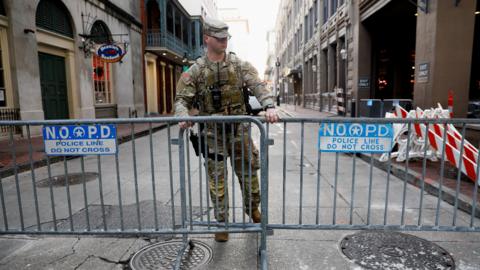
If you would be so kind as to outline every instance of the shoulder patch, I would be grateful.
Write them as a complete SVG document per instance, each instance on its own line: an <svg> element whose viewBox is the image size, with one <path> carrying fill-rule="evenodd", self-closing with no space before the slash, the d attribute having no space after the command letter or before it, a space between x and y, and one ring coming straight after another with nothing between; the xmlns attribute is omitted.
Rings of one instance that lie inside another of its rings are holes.
<svg viewBox="0 0 480 270"><path fill-rule="evenodd" d="M181 80L186 84L190 84L192 82L192 78L189 72L183 72L181 76Z"/></svg>

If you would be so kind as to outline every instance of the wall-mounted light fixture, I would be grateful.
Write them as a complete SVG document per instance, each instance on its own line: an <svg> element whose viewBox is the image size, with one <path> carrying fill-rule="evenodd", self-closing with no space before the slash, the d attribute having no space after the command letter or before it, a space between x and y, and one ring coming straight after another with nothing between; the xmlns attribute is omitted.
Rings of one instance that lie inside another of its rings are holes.
<svg viewBox="0 0 480 270"><path fill-rule="evenodd" d="M346 60L347 58L347 50L344 48L343 47L340 51L340 55L342 60Z"/></svg>
<svg viewBox="0 0 480 270"><path fill-rule="evenodd" d="M90 57L94 52L95 51L94 46L94 42L89 38L86 35L80 34L81 38L81 46L80 44L79 49L83 51L85 56L86 57Z"/></svg>
<svg viewBox="0 0 480 270"><path fill-rule="evenodd" d="M182 59L182 62L185 63L188 61L187 53L185 52Z"/></svg>

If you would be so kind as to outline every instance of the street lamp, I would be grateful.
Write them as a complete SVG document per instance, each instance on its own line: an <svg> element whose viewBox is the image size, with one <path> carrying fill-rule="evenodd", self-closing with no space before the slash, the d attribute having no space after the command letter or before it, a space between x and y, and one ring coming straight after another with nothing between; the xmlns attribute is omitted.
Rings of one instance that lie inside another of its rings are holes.
<svg viewBox="0 0 480 270"><path fill-rule="evenodd" d="M278 57L277 56L275 64L276 70L276 82L274 92L275 97L277 102L277 106L281 105L280 104L280 98L278 93L277 92L278 87L279 89L279 83L280 81L279 76L279 72L280 62Z"/></svg>
<svg viewBox="0 0 480 270"><path fill-rule="evenodd" d="M346 116L347 114L347 88L347 82L346 84L347 76L347 72L348 68L347 65L348 65L346 60L348 59L347 51L344 46L340 51L340 55L344 65L344 74L343 79L344 83L343 88L343 95L342 93L343 99L343 103L344 109L343 116Z"/></svg>

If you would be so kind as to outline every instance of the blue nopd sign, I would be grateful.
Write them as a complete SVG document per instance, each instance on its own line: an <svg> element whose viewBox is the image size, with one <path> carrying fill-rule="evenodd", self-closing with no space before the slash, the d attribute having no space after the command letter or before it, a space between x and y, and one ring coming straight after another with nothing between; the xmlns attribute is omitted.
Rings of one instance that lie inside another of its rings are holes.
<svg viewBox="0 0 480 270"><path fill-rule="evenodd" d="M318 143L319 151L328 152L356 152L379 153L390 152L392 147L393 135L393 129L392 124L375 124L353 123L322 123L319 130L319 141Z"/></svg>
<svg viewBox="0 0 480 270"><path fill-rule="evenodd" d="M63 156L70 155L109 155L117 153L116 136L116 129L115 125L96 125L77 125L55 126L47 126L43 127L43 136L45 147L45 151L47 155L59 155Z"/></svg>

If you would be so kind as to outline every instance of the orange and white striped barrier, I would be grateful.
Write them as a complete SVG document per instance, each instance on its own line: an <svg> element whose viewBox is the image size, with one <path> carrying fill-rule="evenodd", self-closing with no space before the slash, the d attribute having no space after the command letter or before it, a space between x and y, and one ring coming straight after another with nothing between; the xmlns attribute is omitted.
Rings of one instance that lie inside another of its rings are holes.
<svg viewBox="0 0 480 270"><path fill-rule="evenodd" d="M476 173L479 151L465 139L463 139L463 152L462 157L460 157L462 138L462 136L454 126L450 124L445 125L439 124L435 124L429 125L428 132L425 124L413 123L416 136L420 138L425 139L428 135L428 141L430 146L437 151L437 155L439 155L445 151L446 160L450 162L454 166L459 169L473 181L476 182L477 177ZM432 111L423 111L417 108L415 114L417 118L441 118L443 109L439 105L439 111L432 113ZM398 105L396 105L396 115L400 118L406 118L409 114L407 111ZM446 141L444 142L443 138L445 131L443 126L447 126ZM445 150L443 148L445 144Z"/></svg>

